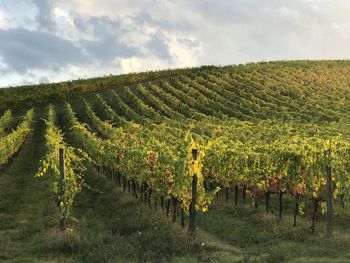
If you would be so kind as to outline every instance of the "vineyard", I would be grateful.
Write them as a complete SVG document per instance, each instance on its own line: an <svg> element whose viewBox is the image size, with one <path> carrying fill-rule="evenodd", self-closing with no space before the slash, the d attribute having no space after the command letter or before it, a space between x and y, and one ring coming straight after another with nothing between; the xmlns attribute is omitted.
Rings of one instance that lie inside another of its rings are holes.
<svg viewBox="0 0 350 263"><path fill-rule="evenodd" d="M82 262L109 262L108 256L93 260L76 247L74 242L83 243L75 234L84 227L78 218L87 211L84 206L89 194L93 204L95 196L109 196L99 206L119 210L112 203L115 197L126 198L145 213L143 220L147 220L146 216L164 222L161 227L152 225L156 232L172 229L164 236L173 241L189 247L192 258L187 258L179 252L182 248L168 248L161 252L157 246L146 256L141 253L134 261L187 262L199 258L204 262L277 262L294 259L290 256L273 258L279 249L249 253L244 251L246 243L237 241L225 259L210 257L210 251L218 248L203 245L217 235L220 244L227 247L230 239L239 240L239 233L232 230L238 227L226 213L233 210L240 223L253 215L278 232L283 240L311 240L315 242L332 244L322 257L315 252L305 255L327 263L337 249L350 243L349 237L350 151L350 61L292 61L247 64L221 67L208 66L196 68L114 76L44 85L0 89L0 212L1 234L0 260L11 260L18 255L5 245L7 236L16 226L6 228L10 221L6 215L9 200L22 195L20 187L13 193L7 192L11 181L18 177L12 184L22 187L29 179L40 194L47 218L46 227L58 235L64 233L64 245L54 244L48 258L77 256ZM22 172L18 172L21 158L29 160ZM117 260L118 253L110 249L114 262L130 262ZM176 261L169 253L179 254L186 259ZM339 262L350 260L350 254L346 253ZM255 231L266 229L255 222ZM107 217L113 217L112 211L106 209ZM113 226L111 231L122 235ZM142 242L150 242L151 236ZM128 254L119 257L129 259ZM92 206L98 211L103 208ZM45 258L45 252L38 257ZM19 210L24 208L18 203Z"/></svg>

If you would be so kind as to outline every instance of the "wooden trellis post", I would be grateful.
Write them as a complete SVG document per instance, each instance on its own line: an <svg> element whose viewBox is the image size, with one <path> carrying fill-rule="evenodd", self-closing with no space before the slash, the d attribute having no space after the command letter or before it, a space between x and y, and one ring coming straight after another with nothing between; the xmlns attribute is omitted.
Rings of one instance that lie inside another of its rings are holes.
<svg viewBox="0 0 350 263"><path fill-rule="evenodd" d="M332 169L330 164L327 164L326 169L326 174L325 172L326 178L327 198L326 203L327 201L327 238L331 238L332 236L333 227L332 224L333 218L332 212L333 214L333 209L332 205L333 201L332 180ZM327 153L329 156L330 158L331 152L330 148Z"/></svg>
<svg viewBox="0 0 350 263"><path fill-rule="evenodd" d="M65 160L64 150L65 149L61 148L59 150L59 167L60 171L59 184L59 200L60 216L59 227L60 231L65 231L66 227L66 225L65 210L64 212L65 207L61 205L63 201L63 205L64 204L65 194L64 184L65 174L65 163L64 158Z"/></svg>
<svg viewBox="0 0 350 263"><path fill-rule="evenodd" d="M189 225L188 232L194 239L196 232L196 213L195 206L197 202L197 185L198 179L197 174L195 174L193 175L192 184L192 198L190 206L190 211ZM198 150L196 149L192 149L193 160L196 161L198 157Z"/></svg>

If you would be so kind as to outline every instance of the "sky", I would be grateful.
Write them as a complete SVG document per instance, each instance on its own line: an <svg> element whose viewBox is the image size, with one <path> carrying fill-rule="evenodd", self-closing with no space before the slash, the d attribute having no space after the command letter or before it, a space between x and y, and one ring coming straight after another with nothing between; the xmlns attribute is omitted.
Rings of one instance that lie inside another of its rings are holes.
<svg viewBox="0 0 350 263"><path fill-rule="evenodd" d="M53 82L113 74L205 65L222 65L275 60L308 59L350 59L350 0L183 0L0 0L0 87Z"/></svg>

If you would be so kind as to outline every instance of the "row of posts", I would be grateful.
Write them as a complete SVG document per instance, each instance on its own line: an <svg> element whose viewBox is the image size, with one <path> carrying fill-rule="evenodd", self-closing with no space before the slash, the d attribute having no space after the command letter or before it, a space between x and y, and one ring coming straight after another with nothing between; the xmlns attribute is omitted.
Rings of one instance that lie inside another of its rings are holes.
<svg viewBox="0 0 350 263"><path fill-rule="evenodd" d="M60 147L59 152L59 168L60 172L59 183L59 204L60 214L59 227L60 231L65 231L66 227L66 218L64 209L65 209L64 205L61 205L62 201L64 204L65 196L65 189L64 185L65 175L65 156L64 149ZM196 208L195 208L197 201L197 189L198 177L195 173L192 180L192 196L189 213L190 215L188 232L190 236L195 237L196 231ZM198 149L192 149L193 160L196 161L198 157Z"/></svg>
<svg viewBox="0 0 350 263"><path fill-rule="evenodd" d="M333 230L333 220L332 216L333 212L333 200L332 177L332 170L330 165L327 165L325 173L326 179L326 184L327 196L326 200L327 206L327 238L331 238ZM66 223L65 210L64 212L65 207L61 205L61 202L64 202L64 194L65 196L64 185L65 174L64 149L60 147L59 152L59 163L60 169L59 188L60 214L59 229L63 232L66 228ZM195 237L196 233L196 208L195 208L197 201L197 191L198 177L195 173L192 178L192 197L190 205L189 214L189 225L188 232L190 236ZM192 149L192 153L193 161L196 161L198 157L198 149ZM328 154L330 155L330 150L328 150Z"/></svg>

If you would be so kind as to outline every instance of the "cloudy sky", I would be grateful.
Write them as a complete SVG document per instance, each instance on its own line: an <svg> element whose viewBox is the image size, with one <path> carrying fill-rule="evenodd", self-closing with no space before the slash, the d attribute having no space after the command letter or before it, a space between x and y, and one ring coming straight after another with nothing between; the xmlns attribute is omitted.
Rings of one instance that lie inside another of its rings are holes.
<svg viewBox="0 0 350 263"><path fill-rule="evenodd" d="M178 0L0 0L0 87L23 84L50 82L104 75L159 69L213 64L217 65L234 64L255 61L263 61L289 59L350 59L350 0Z"/></svg>

